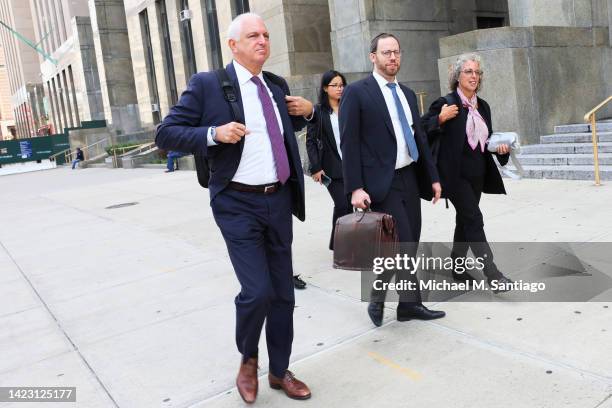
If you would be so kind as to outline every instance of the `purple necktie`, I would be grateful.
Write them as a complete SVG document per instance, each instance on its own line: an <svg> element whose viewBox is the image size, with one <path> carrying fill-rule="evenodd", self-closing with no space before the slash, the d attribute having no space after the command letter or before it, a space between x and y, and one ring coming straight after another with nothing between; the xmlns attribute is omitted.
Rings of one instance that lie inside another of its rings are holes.
<svg viewBox="0 0 612 408"><path fill-rule="evenodd" d="M255 76L250 79L257 85L258 91L258 95L261 102L267 129L270 140L278 178L283 185L289 177L290 172L288 159L283 136L280 131L272 100L266 88L260 78Z"/></svg>

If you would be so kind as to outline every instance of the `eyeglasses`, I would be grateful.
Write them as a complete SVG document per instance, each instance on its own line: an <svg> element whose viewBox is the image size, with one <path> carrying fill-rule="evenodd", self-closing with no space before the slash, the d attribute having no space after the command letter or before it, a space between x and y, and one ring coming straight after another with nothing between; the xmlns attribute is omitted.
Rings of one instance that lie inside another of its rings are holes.
<svg viewBox="0 0 612 408"><path fill-rule="evenodd" d="M461 71L462 72L466 75L468 76L472 76L474 74L477 76L482 76L483 72L482 70L475 70L470 69Z"/></svg>
<svg viewBox="0 0 612 408"><path fill-rule="evenodd" d="M401 57L401 50L386 50L380 52L383 56L387 58L391 57L392 54L395 54L396 57Z"/></svg>
<svg viewBox="0 0 612 408"><path fill-rule="evenodd" d="M346 86L343 84L329 84L326 86L334 88L342 88Z"/></svg>

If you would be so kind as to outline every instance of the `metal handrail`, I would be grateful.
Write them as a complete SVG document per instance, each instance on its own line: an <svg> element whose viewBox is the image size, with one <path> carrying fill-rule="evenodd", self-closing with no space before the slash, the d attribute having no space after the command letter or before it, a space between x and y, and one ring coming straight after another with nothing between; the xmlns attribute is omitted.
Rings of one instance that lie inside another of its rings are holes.
<svg viewBox="0 0 612 408"><path fill-rule="evenodd" d="M604 107L608 103L612 100L612 95L605 100L592 109L592 110L585 114L584 119L586 123L590 122L591 129L592 133L593 153L594 157L594 166L595 186L601 186L600 179L599 167L598 152L598 139L596 125L596 113Z"/></svg>
<svg viewBox="0 0 612 408"><path fill-rule="evenodd" d="M72 158L73 152L71 148L69 148L52 155L49 159L56 160L56 157L62 154L64 154L65 163L72 163ZM108 138L106 138L84 147L80 147L83 152L84 156L88 160L90 155L89 150L95 146L104 142L108 143Z"/></svg>
<svg viewBox="0 0 612 408"><path fill-rule="evenodd" d="M68 148L50 156L49 159L49 160L54 161L56 161L58 156L62 154L64 154L64 155L72 149Z"/></svg>
<svg viewBox="0 0 612 408"><path fill-rule="evenodd" d="M119 154L119 157L123 157L125 155L129 153L134 153L137 151L146 147L149 147L155 143L153 142L146 142L148 143L141 144L137 144L129 146L121 147L114 147L112 148L113 152L113 156L114 164L115 167L119 167L118 164L118 160L117 151L121 149L122 154Z"/></svg>
<svg viewBox="0 0 612 408"><path fill-rule="evenodd" d="M148 143L138 144L140 145L135 145L136 147L132 146L128 146L127 148L131 148L133 149L123 153L118 157L122 157L124 156L133 154L142 153L142 151L146 151L149 148L155 145L155 142L146 142Z"/></svg>
<svg viewBox="0 0 612 408"><path fill-rule="evenodd" d="M427 95L427 93L423 91L419 92L414 93L418 96L418 101L420 113L421 116L424 115L425 111L424 103L424 99Z"/></svg>

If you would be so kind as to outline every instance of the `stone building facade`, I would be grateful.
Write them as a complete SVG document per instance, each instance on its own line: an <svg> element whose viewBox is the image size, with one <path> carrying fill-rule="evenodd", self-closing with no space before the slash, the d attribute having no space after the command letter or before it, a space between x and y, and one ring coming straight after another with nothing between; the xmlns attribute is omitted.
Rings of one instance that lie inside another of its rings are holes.
<svg viewBox="0 0 612 408"><path fill-rule="evenodd" d="M11 102L10 86L9 84L8 75L2 43L0 41L0 140L12 139L16 134L14 118Z"/></svg>
<svg viewBox="0 0 612 408"><path fill-rule="evenodd" d="M227 45L226 30L233 17L245 11L254 11L263 17L271 34L271 56L264 68L287 77L294 92L315 100L321 73L332 68L344 72L350 82L368 75L372 69L368 56L369 39L381 32L391 32L399 37L404 52L399 80L423 95L423 107L446 90L447 67L460 53L478 51L484 59L486 86L481 94L491 102L496 130L519 130L531 142L541 134L550 133L554 125L581 121L581 115L612 92L610 28L612 17L612 0L70 0L28 0L34 14L32 36L57 63L36 55L47 102L44 107L56 129L78 125L79 121L105 118L120 134L155 128L177 100L193 73L219 68L232 60ZM551 103L550 100L567 100L571 103Z"/></svg>
<svg viewBox="0 0 612 408"><path fill-rule="evenodd" d="M508 0L510 26L496 29L473 31L441 39L440 43L441 55L438 66L440 78L444 78L449 64L460 54L475 51L482 57L485 74L485 81L481 94L492 106L493 122L496 130L517 131L525 144L539 143L539 136L553 133L555 125L583 122L583 115L612 94L612 0ZM612 109L609 105L607 110L601 111L599 118L612 117ZM441 92L447 92L445 81L441 81Z"/></svg>
<svg viewBox="0 0 612 408"><path fill-rule="evenodd" d="M368 58L369 39L381 31L392 32L399 37L406 52L399 80L408 84L418 91L427 92L427 102L440 92L437 63L439 55L438 41L446 36L483 27L508 25L507 1L443 0L251 0L125 0L125 6L135 80L143 126L152 126L159 122L175 102L193 73L216 68L229 62L231 58L227 45L226 30L233 17L243 11L255 11L263 17L271 34L271 56L264 68L288 78L293 92L315 99L320 73L333 68L347 74L349 79L354 80L368 74L372 68Z"/></svg>
<svg viewBox="0 0 612 408"><path fill-rule="evenodd" d="M16 137L30 137L35 135L38 128L45 122L41 118L43 109L42 88L40 81L38 57L35 51L17 38L12 32L15 31L28 38L34 38L34 29L30 4L21 0L3 0L0 4L0 21L4 24L0 28L0 42L4 51L4 58L8 80L9 96L15 122Z"/></svg>

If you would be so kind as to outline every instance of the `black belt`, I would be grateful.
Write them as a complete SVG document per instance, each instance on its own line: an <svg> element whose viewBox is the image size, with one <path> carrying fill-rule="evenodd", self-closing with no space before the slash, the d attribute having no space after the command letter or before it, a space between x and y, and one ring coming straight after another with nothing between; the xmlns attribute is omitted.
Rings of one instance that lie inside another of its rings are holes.
<svg viewBox="0 0 612 408"><path fill-rule="evenodd" d="M279 190L282 184L279 182L269 184L259 185L249 185L232 181L228 184L228 188L238 191L247 192L269 194L273 193Z"/></svg>
<svg viewBox="0 0 612 408"><path fill-rule="evenodd" d="M405 166L398 169L395 169L394 173L397 175L401 174L401 173L410 169L414 167L411 167L413 163L415 163L414 161L410 163L410 164Z"/></svg>

